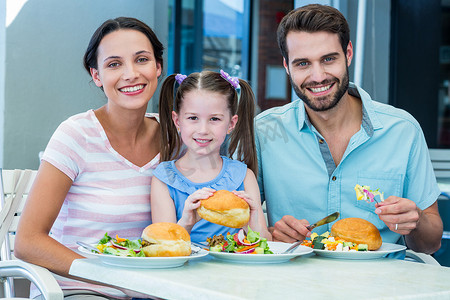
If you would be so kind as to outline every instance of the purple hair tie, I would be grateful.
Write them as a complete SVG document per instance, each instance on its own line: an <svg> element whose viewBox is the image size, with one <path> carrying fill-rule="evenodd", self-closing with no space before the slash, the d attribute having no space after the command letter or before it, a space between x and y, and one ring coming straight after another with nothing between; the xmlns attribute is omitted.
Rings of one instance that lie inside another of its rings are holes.
<svg viewBox="0 0 450 300"><path fill-rule="evenodd" d="M175 79L180 86L181 84L184 80L185 78L186 80L187 76L182 74L177 74L175 77Z"/></svg>
<svg viewBox="0 0 450 300"><path fill-rule="evenodd" d="M228 82L236 89L239 87L239 79L237 77L233 77L231 76L226 72L222 70L220 70L220 74L222 78L223 78Z"/></svg>

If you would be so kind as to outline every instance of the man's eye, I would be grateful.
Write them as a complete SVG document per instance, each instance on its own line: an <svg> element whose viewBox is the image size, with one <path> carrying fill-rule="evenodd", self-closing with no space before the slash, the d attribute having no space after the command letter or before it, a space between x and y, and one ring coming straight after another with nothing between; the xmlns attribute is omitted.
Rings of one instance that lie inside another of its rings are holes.
<svg viewBox="0 0 450 300"><path fill-rule="evenodd" d="M149 59L145 57L141 57L137 59L137 62L147 62L148 60Z"/></svg>
<svg viewBox="0 0 450 300"><path fill-rule="evenodd" d="M326 57L328 58L324 58L324 62L330 62L335 60L334 57Z"/></svg>
<svg viewBox="0 0 450 300"><path fill-rule="evenodd" d="M309 63L305 61L301 61L303 62L298 62L296 65L299 67L305 67L309 65Z"/></svg>

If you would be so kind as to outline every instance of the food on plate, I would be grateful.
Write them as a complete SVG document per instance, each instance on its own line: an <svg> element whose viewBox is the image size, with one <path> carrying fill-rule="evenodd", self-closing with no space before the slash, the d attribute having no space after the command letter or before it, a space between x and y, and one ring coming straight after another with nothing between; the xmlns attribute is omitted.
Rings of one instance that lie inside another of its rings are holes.
<svg viewBox="0 0 450 300"><path fill-rule="evenodd" d="M347 218L337 221L331 228L331 235L328 231L321 235L314 233L311 236L311 240L305 240L302 244L316 249L334 251L361 251L376 250L380 248L382 244L382 240L379 231L372 223L360 218Z"/></svg>
<svg viewBox="0 0 450 300"><path fill-rule="evenodd" d="M142 250L146 257L159 257L182 256L189 256L191 253L191 242L189 234L184 227L174 223L160 222L162 223L155 223L148 226L142 231Z"/></svg>
<svg viewBox="0 0 450 300"><path fill-rule="evenodd" d="M229 191L223 190L218 190L210 197L201 201L201 204L197 211L200 217L210 222L232 228L241 228L249 221L250 213L250 208L246 201Z"/></svg>
<svg viewBox="0 0 450 300"><path fill-rule="evenodd" d="M335 237L339 237L342 239L359 244L368 244L368 250L376 250L381 247L382 243L382 239L380 234L378 228L368 221L360 218L345 218L340 220L333 224L331 228L331 235Z"/></svg>
<svg viewBox="0 0 450 300"><path fill-rule="evenodd" d="M208 238L207 241L210 247L210 251L215 252L224 252L242 254L274 254L270 249L266 238L261 238L259 232L253 231L248 226L248 231L247 236L242 228L238 233L232 234L228 233L225 239L222 234L216 236L215 234L212 238Z"/></svg>
<svg viewBox="0 0 450 300"><path fill-rule="evenodd" d="M369 186L356 184L354 188L356 193L357 200L363 200L367 202L368 203L375 202L379 202L374 198L378 195L382 203L384 200L384 194L377 189L375 190L371 190Z"/></svg>
<svg viewBox="0 0 450 300"><path fill-rule="evenodd" d="M142 252L141 239L134 239L132 240L118 237L118 235L114 238L109 236L106 232L104 236L97 244L96 247L101 253L109 255L121 256L136 257L145 257L144 253Z"/></svg>
<svg viewBox="0 0 450 300"><path fill-rule="evenodd" d="M310 240L304 240L301 245L307 246L316 249L322 250L343 252L354 251L368 251L368 244L358 244L351 242L343 240L340 238L331 236L328 231L320 235L316 233L312 233Z"/></svg>

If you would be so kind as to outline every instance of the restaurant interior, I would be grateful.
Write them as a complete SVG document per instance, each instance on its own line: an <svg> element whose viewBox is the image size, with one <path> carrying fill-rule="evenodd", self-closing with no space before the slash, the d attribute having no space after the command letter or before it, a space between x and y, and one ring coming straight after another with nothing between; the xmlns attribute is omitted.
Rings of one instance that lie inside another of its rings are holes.
<svg viewBox="0 0 450 300"><path fill-rule="evenodd" d="M286 104L296 99L282 64L282 58L276 42L276 28L283 16L293 8L311 3L329 4L338 8L348 20L355 52L355 59L350 68L350 80L364 88L375 100L405 109L417 119L423 129L442 193L437 204L444 223L444 232L441 249L432 256L443 266L450 266L450 104L450 0L376 0L329 0L325 1L289 0L135 0L131 1L109 0L0 0L0 127L0 167L6 169L37 169L39 165L38 154L43 151L56 127L71 115L102 105L106 100L83 69L82 56L93 29L107 19L122 16L131 16L142 20L151 26L166 47L164 54L164 75L179 73L185 74L204 69L223 70L250 82L257 98L258 111ZM148 112L157 112L157 94L149 104Z"/></svg>

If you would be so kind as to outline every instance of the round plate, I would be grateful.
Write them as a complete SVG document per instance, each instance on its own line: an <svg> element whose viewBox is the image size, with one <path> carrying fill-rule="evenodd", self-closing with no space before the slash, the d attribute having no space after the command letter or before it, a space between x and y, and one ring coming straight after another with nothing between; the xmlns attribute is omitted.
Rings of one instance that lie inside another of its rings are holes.
<svg viewBox="0 0 450 300"><path fill-rule="evenodd" d="M192 245L192 252L190 256L164 257L127 257L110 255L93 253L80 246L78 249L83 255L90 257L94 257L100 259L101 262L105 264L110 265L121 267L134 268L169 268L182 266L186 261L193 259L199 258L208 255L208 251Z"/></svg>
<svg viewBox="0 0 450 300"><path fill-rule="evenodd" d="M275 254L244 254L221 252L214 252L210 251L209 254L214 257L221 260L237 263L281 263L286 262L293 258L311 253L313 252L312 248L304 246L299 246L293 253L283 254L281 253L292 245L288 243L274 242L268 242L270 250Z"/></svg>
<svg viewBox="0 0 450 300"><path fill-rule="evenodd" d="M331 258L344 259L360 260L369 259L375 259L383 257L388 254L398 252L406 249L406 246L390 243L382 243L382 246L378 249L374 251L344 251L346 252L338 251L333 251L313 249L313 250L317 255Z"/></svg>

